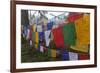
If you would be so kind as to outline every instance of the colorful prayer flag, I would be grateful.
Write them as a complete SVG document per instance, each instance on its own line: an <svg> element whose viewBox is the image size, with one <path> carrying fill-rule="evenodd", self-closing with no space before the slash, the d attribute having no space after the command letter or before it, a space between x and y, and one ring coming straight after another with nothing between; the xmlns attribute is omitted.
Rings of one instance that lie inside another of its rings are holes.
<svg viewBox="0 0 100 73"><path fill-rule="evenodd" d="M78 60L78 53L70 52L69 53L69 60Z"/></svg>
<svg viewBox="0 0 100 73"><path fill-rule="evenodd" d="M46 48L48 49L48 57L51 57L51 49L50 48Z"/></svg>
<svg viewBox="0 0 100 73"><path fill-rule="evenodd" d="M56 57L56 50L55 49L51 49L51 57Z"/></svg>
<svg viewBox="0 0 100 73"><path fill-rule="evenodd" d="M62 54L62 60L69 60L69 53L67 51L63 51Z"/></svg>
<svg viewBox="0 0 100 73"><path fill-rule="evenodd" d="M36 32L36 24L33 24L33 32Z"/></svg>
<svg viewBox="0 0 100 73"><path fill-rule="evenodd" d="M45 38L46 46L49 46L50 41L50 37L49 37L51 33L51 30L47 30L49 31L45 31Z"/></svg>
<svg viewBox="0 0 100 73"><path fill-rule="evenodd" d="M78 43L85 44L90 44L90 15L89 14L85 14L84 13L83 18L81 18L75 21L75 25L76 31L77 36L76 36L78 41L80 42Z"/></svg>
<svg viewBox="0 0 100 73"><path fill-rule="evenodd" d="M81 53L79 55L79 60L85 60L90 59L89 56L89 54L85 54Z"/></svg>
<svg viewBox="0 0 100 73"><path fill-rule="evenodd" d="M37 32L42 32L43 31L42 26L43 25L37 25Z"/></svg>
<svg viewBox="0 0 100 73"><path fill-rule="evenodd" d="M35 32L35 48L38 48L39 40L38 32Z"/></svg>
<svg viewBox="0 0 100 73"><path fill-rule="evenodd" d="M53 23L54 22L50 22L48 23L47 24L47 29L50 30L52 29Z"/></svg>
<svg viewBox="0 0 100 73"><path fill-rule="evenodd" d="M62 29L61 27L57 28L52 30L52 31L54 39L54 41L56 45L56 47L60 48L64 48L64 41Z"/></svg>
<svg viewBox="0 0 100 73"><path fill-rule="evenodd" d="M39 34L39 41L44 41L42 40L46 37L45 36L44 32L38 32Z"/></svg>
<svg viewBox="0 0 100 73"><path fill-rule="evenodd" d="M64 25L62 29L63 31L64 42L65 46L68 45L75 45L76 41L76 37L75 24L73 23L69 23L65 25Z"/></svg>
<svg viewBox="0 0 100 73"><path fill-rule="evenodd" d="M44 50L43 46L40 46L40 52L42 52L43 54Z"/></svg>

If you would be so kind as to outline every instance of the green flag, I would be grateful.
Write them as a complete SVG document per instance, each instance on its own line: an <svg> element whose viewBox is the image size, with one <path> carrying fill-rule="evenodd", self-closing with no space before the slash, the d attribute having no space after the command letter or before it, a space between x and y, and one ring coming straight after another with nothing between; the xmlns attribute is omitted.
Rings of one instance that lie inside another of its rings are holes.
<svg viewBox="0 0 100 73"><path fill-rule="evenodd" d="M51 57L51 50L52 49L48 48L48 57Z"/></svg>
<svg viewBox="0 0 100 73"><path fill-rule="evenodd" d="M76 40L76 36L75 25L74 23L69 23L65 25L64 24L62 31L63 29L64 42L65 46L68 45L75 45Z"/></svg>
<svg viewBox="0 0 100 73"><path fill-rule="evenodd" d="M36 43L35 40L35 32L32 32L32 38L33 42L33 46L34 48Z"/></svg>

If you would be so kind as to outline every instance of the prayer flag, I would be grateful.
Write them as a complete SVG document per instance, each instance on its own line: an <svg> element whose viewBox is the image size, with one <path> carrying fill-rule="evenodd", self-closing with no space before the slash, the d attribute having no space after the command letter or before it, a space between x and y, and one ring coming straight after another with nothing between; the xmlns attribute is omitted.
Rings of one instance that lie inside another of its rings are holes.
<svg viewBox="0 0 100 73"><path fill-rule="evenodd" d="M63 26L63 32L64 42L65 46L68 45L75 45L76 40L76 36L75 25L74 23L69 23Z"/></svg>
<svg viewBox="0 0 100 73"><path fill-rule="evenodd" d="M37 32L42 32L43 31L42 26L43 25L37 25Z"/></svg>
<svg viewBox="0 0 100 73"><path fill-rule="evenodd" d="M33 32L36 32L36 24L33 24Z"/></svg>
<svg viewBox="0 0 100 73"><path fill-rule="evenodd" d="M70 52L69 53L69 60L78 60L78 53Z"/></svg>
<svg viewBox="0 0 100 73"><path fill-rule="evenodd" d="M40 46L40 52L42 52L43 54L44 50L43 46Z"/></svg>
<svg viewBox="0 0 100 73"><path fill-rule="evenodd" d="M90 59L89 54L85 54L81 53L79 55L79 60L86 60Z"/></svg>
<svg viewBox="0 0 100 73"><path fill-rule="evenodd" d="M38 32L35 32L35 47L38 48L39 40L38 36L39 38L38 33Z"/></svg>
<svg viewBox="0 0 100 73"><path fill-rule="evenodd" d="M51 49L50 48L46 48L48 49L48 57L51 57Z"/></svg>
<svg viewBox="0 0 100 73"><path fill-rule="evenodd" d="M44 34L45 36L44 32L39 32L39 40L42 41L43 41L44 37L45 38Z"/></svg>
<svg viewBox="0 0 100 73"><path fill-rule="evenodd" d="M78 43L85 44L90 44L90 15L89 14L85 14L84 13L83 18L81 18L75 21L75 25L76 31L77 36L76 36L78 41L80 42Z"/></svg>
<svg viewBox="0 0 100 73"><path fill-rule="evenodd" d="M62 54L62 60L69 60L69 53L67 51L63 51Z"/></svg>
<svg viewBox="0 0 100 73"><path fill-rule="evenodd" d="M49 37L51 33L51 30L47 30L49 31L45 31L45 38L46 46L49 46L50 41L50 37Z"/></svg>
<svg viewBox="0 0 100 73"><path fill-rule="evenodd" d="M54 41L56 45L56 47L60 48L64 48L64 41L62 29L61 27L57 28L52 30L52 31L54 39Z"/></svg>
<svg viewBox="0 0 100 73"><path fill-rule="evenodd" d="M52 29L53 23L54 22L50 22L48 23L47 24L47 29L50 30Z"/></svg>
<svg viewBox="0 0 100 73"><path fill-rule="evenodd" d="M55 49L51 49L51 57L56 57L56 50Z"/></svg>

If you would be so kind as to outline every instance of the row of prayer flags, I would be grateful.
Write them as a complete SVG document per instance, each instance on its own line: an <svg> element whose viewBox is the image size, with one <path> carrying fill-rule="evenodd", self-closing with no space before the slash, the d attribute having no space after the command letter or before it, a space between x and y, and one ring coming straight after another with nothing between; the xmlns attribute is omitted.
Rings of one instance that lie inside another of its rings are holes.
<svg viewBox="0 0 100 73"><path fill-rule="evenodd" d="M56 58L58 54L60 54L58 57L59 57L63 60L84 60L89 59L89 54L84 53L86 54L82 53L78 53L65 51L58 53L57 50L58 49L50 49L52 50L48 49L49 51L49 57L51 54L51 57Z"/></svg>
<svg viewBox="0 0 100 73"><path fill-rule="evenodd" d="M46 51L48 55L47 54L48 57L57 58L57 57L62 59L63 60L85 60L90 59L89 54L83 53L79 53L73 52L63 51L57 52L57 49L55 49L47 48L48 51ZM43 51L45 51L43 46L40 46L38 50L43 53L45 52Z"/></svg>
<svg viewBox="0 0 100 73"><path fill-rule="evenodd" d="M35 32L35 35L33 31L33 40L34 38L33 42L34 41L34 39L37 44L39 40L45 39L46 45L47 46L49 46L51 39L50 35L51 35L52 32L54 43L55 41L56 47L60 48L58 47L63 48L67 45L75 45L76 39L76 38L75 34L76 36L75 27L74 23L70 23L68 24L64 25L66 26L61 27L51 30L50 30L43 32Z"/></svg>

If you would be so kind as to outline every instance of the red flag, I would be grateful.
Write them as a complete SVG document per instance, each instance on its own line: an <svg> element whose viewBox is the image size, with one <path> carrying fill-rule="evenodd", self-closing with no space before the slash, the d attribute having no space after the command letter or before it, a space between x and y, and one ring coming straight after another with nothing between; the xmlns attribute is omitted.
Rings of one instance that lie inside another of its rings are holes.
<svg viewBox="0 0 100 73"><path fill-rule="evenodd" d="M53 29L52 32L53 33L54 41L56 45L56 47L60 48L64 48L64 40L63 36L62 29L60 26L59 28Z"/></svg>
<svg viewBox="0 0 100 73"><path fill-rule="evenodd" d="M89 54L79 54L79 60L85 60L89 59Z"/></svg>
<svg viewBox="0 0 100 73"><path fill-rule="evenodd" d="M68 16L68 20L69 22L73 22L78 19L82 17L83 15L84 14L80 13L71 12Z"/></svg>

